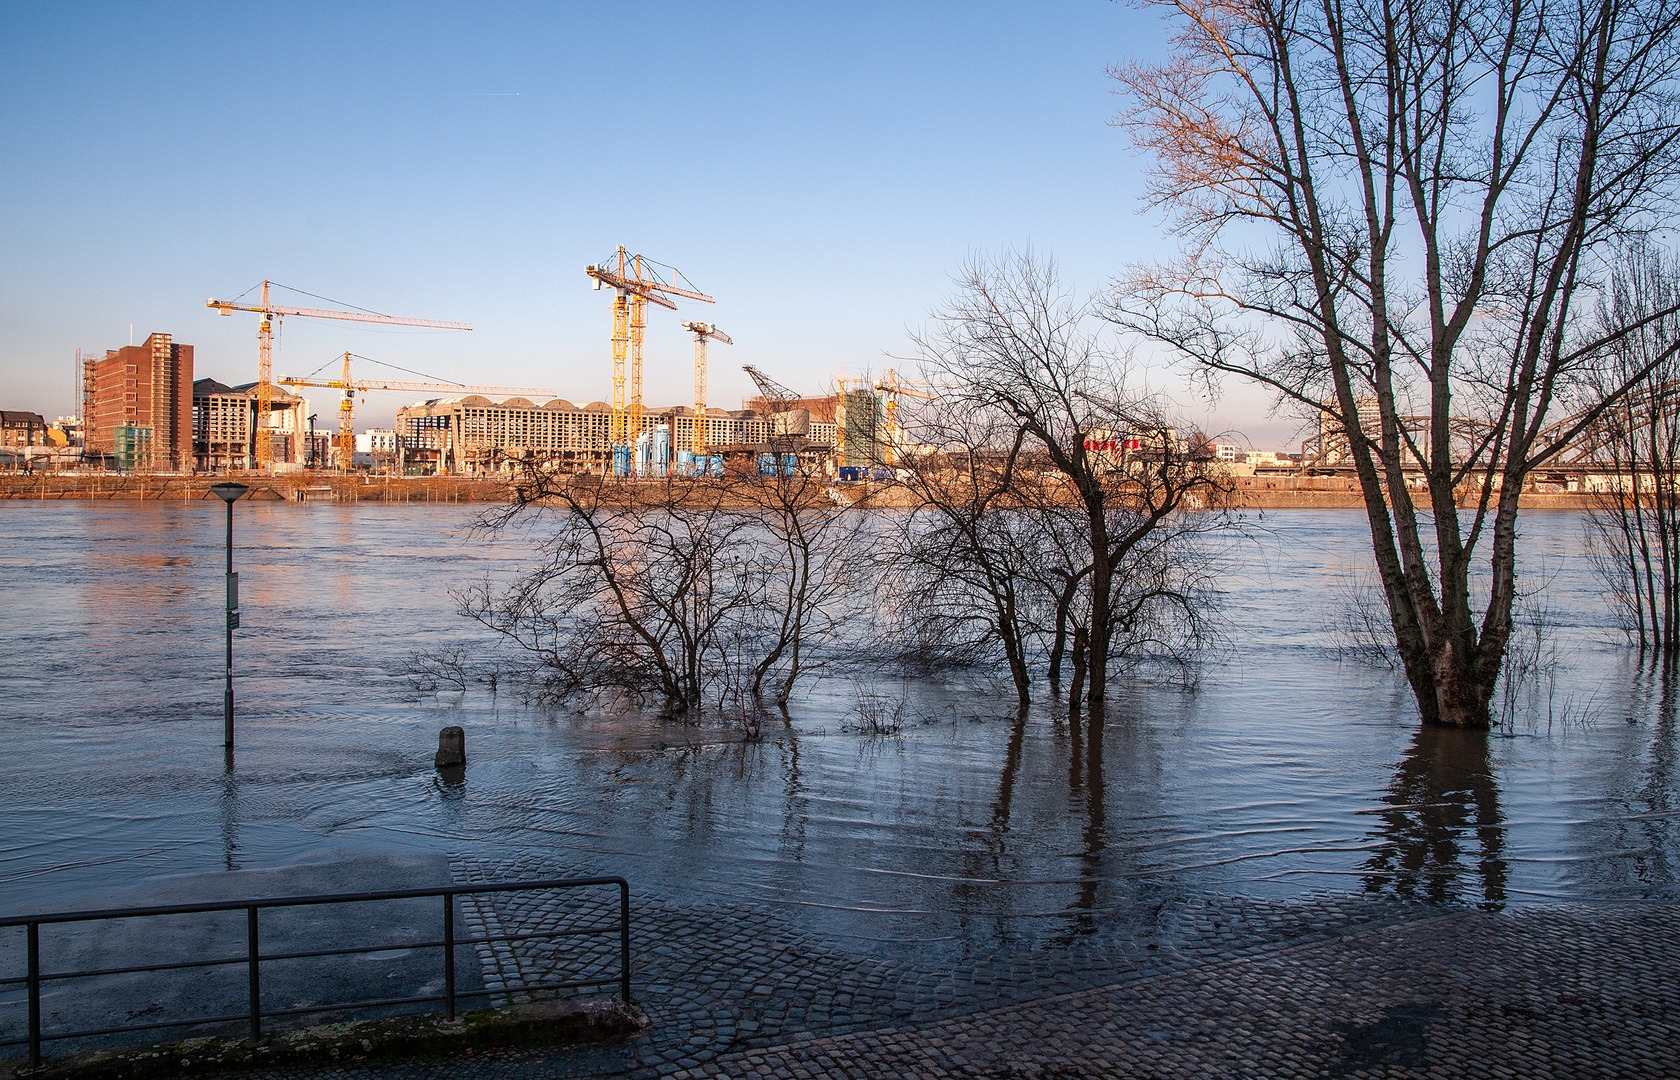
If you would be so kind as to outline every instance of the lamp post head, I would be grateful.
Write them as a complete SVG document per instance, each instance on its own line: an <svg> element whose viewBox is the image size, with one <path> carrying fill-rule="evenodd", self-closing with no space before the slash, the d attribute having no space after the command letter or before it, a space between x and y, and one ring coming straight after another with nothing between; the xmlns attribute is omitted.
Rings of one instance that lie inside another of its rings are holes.
<svg viewBox="0 0 1680 1080"><path fill-rule="evenodd" d="M230 505L246 493L250 488L246 485L234 482L225 482L212 485L210 491Z"/></svg>

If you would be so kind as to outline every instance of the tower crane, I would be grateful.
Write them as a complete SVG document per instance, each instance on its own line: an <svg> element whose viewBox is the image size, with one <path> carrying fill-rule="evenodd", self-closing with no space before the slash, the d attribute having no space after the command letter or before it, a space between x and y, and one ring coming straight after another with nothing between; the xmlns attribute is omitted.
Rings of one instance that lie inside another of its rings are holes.
<svg viewBox="0 0 1680 1080"><path fill-rule="evenodd" d="M939 384L901 380L894 370L888 369L881 377L873 380L871 387L882 394L884 401L884 415L887 438L883 447L887 465L896 465L896 449L902 435L897 416L899 395L922 400L937 400L937 394L916 388L920 386L930 386Z"/></svg>
<svg viewBox="0 0 1680 1080"><path fill-rule="evenodd" d="M261 287L260 305L254 306L210 298L206 307L220 310L225 317L236 311L256 312L262 316L259 326L259 365L257 385L257 415L255 419L255 439L258 467L266 470L272 463L268 421L273 402L272 363L272 336L284 315L306 317L472 331L472 324L389 316L377 313L304 308L269 303L271 281L263 280Z"/></svg>
<svg viewBox="0 0 1680 1080"><path fill-rule="evenodd" d="M688 280L673 268L667 266L672 280L668 281L659 273L658 265L639 254L632 254L619 245L615 257L605 263L586 266L585 272L594 282L597 290L606 285L616 290L614 305L612 420L612 439L615 446L625 445L632 434L639 434L642 399L643 340L645 327L645 305L650 302L675 311L676 305L666 294L714 304L715 299L692 288L674 283ZM630 366L630 417L627 423L625 395L625 365L627 352Z"/></svg>
<svg viewBox="0 0 1680 1080"><path fill-rule="evenodd" d="M708 338L715 339L725 344L733 345L732 339L713 324L686 320L681 326L695 335L695 412L692 452L697 456L706 453L706 438L705 434L706 418L705 409L707 366L706 351Z"/></svg>
<svg viewBox="0 0 1680 1080"><path fill-rule="evenodd" d="M531 396L554 398L554 392L546 388L521 388L478 386L436 382L404 382L385 380L351 380L350 361L355 354L347 352L343 355L342 379L338 380L319 380L282 375L276 381L277 385L337 388L341 390L339 447L337 456L339 468L350 469L353 447L352 421L354 396L358 391L377 390L430 392L444 391L505 396Z"/></svg>

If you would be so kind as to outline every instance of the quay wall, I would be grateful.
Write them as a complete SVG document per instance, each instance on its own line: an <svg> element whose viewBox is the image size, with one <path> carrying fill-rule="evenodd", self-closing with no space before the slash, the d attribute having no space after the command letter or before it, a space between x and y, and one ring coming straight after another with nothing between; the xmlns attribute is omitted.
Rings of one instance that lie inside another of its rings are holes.
<svg viewBox="0 0 1680 1080"><path fill-rule="evenodd" d="M246 498L262 501L363 503L494 503L508 500L511 486L498 480L445 477L382 477L310 475L241 475L231 478L252 488ZM29 500L186 501L215 498L209 487L230 478L220 476L130 475L59 473L0 475L0 498Z"/></svg>
<svg viewBox="0 0 1680 1080"><path fill-rule="evenodd" d="M240 476L236 479L252 488L250 499L287 502L384 503L497 503L509 500L512 486L502 480L459 477L381 477L316 475ZM208 488L226 477L198 476L37 473L0 475L0 499L27 500L183 501L214 499ZM1232 478L1230 505L1244 509L1362 509L1363 501L1346 479L1285 477L1272 479ZM834 486L849 502L864 508L907 508L913 501L905 489L891 484L848 484ZM1520 498L1524 509L1580 510L1594 506L1599 496L1578 492L1530 492ZM1466 493L1460 500L1460 506L1474 506L1474 496Z"/></svg>

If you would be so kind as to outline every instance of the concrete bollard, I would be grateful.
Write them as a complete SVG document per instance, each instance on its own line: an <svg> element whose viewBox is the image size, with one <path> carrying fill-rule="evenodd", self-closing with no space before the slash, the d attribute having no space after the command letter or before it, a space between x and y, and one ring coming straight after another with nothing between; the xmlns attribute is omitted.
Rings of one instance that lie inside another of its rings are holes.
<svg viewBox="0 0 1680 1080"><path fill-rule="evenodd" d="M459 726L451 726L440 729L438 750L435 759L435 767L440 768L464 766L466 762L464 746L464 729Z"/></svg>

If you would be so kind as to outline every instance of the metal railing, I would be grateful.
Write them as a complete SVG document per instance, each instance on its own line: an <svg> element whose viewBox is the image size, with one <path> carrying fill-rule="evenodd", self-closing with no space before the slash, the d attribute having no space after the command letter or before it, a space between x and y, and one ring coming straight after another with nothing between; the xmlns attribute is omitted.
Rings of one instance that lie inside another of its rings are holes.
<svg viewBox="0 0 1680 1080"><path fill-rule="evenodd" d="M263 1019L442 1001L449 1020L455 1019L457 999L547 990L577 989L617 984L622 1002L631 1004L630 975L629 895L627 880L619 877L541 880L422 889L263 898L219 902L45 914L0 918L0 929L23 927L26 933L27 973L24 977L0 979L0 988L27 986L28 1037L0 1040L0 1047L28 1044L31 1066L41 1065L41 1042L88 1038L130 1032L248 1021L251 1040L261 1039ZM55 981L240 965L247 967L247 1009L244 1013L42 1034L41 986ZM241 910L246 913L246 949L244 955L212 959L70 971L42 971L40 956L41 926ZM440 994L331 1003L298 1008L266 1009L261 1008L262 963L375 953L394 949L442 948L444 993ZM388 942L350 948L268 953L260 951L260 911L270 909L442 897L441 940ZM455 973L456 947L551 938L615 934L619 935L617 975L457 991ZM616 886L618 890L618 918L610 923L520 933L459 937L455 935L456 897L463 895Z"/></svg>

